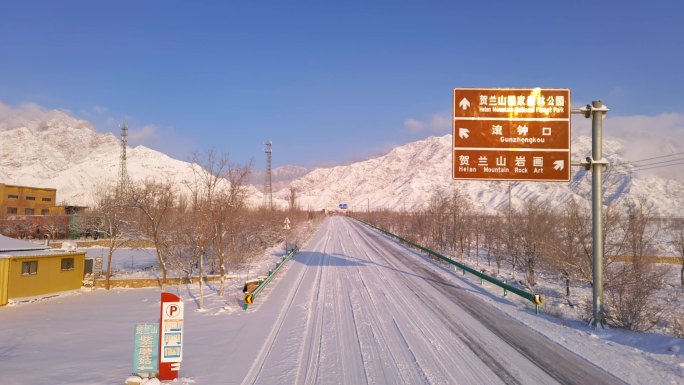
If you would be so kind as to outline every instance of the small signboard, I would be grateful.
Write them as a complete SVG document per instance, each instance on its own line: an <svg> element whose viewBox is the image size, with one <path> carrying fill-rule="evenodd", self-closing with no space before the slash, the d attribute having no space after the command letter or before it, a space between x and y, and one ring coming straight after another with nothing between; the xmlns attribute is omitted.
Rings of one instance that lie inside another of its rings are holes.
<svg viewBox="0 0 684 385"><path fill-rule="evenodd" d="M159 335L159 323L140 323L135 325L134 342L133 373L138 374L143 374L158 373Z"/></svg>
<svg viewBox="0 0 684 385"><path fill-rule="evenodd" d="M453 179L499 180L560 181L568 181L570 177L570 116L571 110L570 93L569 89L497 89L457 88L454 91L453 108Z"/></svg>
<svg viewBox="0 0 684 385"><path fill-rule="evenodd" d="M183 315L183 302L162 302L162 309L161 336L161 355L160 362L182 362L182 345Z"/></svg>
<svg viewBox="0 0 684 385"><path fill-rule="evenodd" d="M340 205L339 203L339 208L345 210L349 207L348 206L346 203L341 203Z"/></svg>

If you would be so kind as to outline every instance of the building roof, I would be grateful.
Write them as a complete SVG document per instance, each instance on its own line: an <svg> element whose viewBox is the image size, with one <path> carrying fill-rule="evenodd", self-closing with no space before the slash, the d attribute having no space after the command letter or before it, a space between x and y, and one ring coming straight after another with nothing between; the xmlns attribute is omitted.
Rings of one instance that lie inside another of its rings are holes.
<svg viewBox="0 0 684 385"><path fill-rule="evenodd" d="M43 250L50 249L50 247L43 244L38 244L22 240L20 240L0 235L0 252L23 251L28 251Z"/></svg>

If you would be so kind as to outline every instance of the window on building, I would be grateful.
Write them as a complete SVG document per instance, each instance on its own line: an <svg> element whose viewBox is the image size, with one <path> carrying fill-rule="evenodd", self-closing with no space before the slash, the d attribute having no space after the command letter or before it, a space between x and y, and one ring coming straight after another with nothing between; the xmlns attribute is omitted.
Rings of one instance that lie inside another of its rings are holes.
<svg viewBox="0 0 684 385"><path fill-rule="evenodd" d="M36 198L32 196L27 196L26 199L28 201L35 201Z"/></svg>
<svg viewBox="0 0 684 385"><path fill-rule="evenodd" d="M7 210L7 214L16 214L18 213L18 209L15 207L8 207Z"/></svg>
<svg viewBox="0 0 684 385"><path fill-rule="evenodd" d="M67 271L74 270L74 258L62 258L61 261L61 270L63 271Z"/></svg>
<svg viewBox="0 0 684 385"><path fill-rule="evenodd" d="M19 198L19 196L17 195L10 195L12 194L8 195L8 199L15 199L15 200Z"/></svg>
<svg viewBox="0 0 684 385"><path fill-rule="evenodd" d="M49 209L42 209L41 211L41 215L49 215Z"/></svg>
<svg viewBox="0 0 684 385"><path fill-rule="evenodd" d="M24 214L27 215L34 215L35 213L35 209L31 208L25 208L24 210Z"/></svg>
<svg viewBox="0 0 684 385"><path fill-rule="evenodd" d="M22 263L22 275L33 275L37 274L37 269L38 261L25 261L23 262Z"/></svg>
<svg viewBox="0 0 684 385"><path fill-rule="evenodd" d="M53 200L50 198L42 198L42 201L45 202L50 202Z"/></svg>

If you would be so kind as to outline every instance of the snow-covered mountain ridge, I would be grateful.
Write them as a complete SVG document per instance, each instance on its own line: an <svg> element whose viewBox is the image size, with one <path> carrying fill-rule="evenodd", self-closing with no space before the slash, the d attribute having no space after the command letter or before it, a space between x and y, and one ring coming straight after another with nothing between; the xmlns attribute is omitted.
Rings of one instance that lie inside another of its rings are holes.
<svg viewBox="0 0 684 385"><path fill-rule="evenodd" d="M454 188L459 190L478 207L491 211L508 206L508 182L490 181L452 181L452 135L438 137L431 137L395 148L386 155L345 166L317 169L292 182L299 192L299 204L303 207L336 209L340 203L347 203L352 210L361 211L384 208L414 210L424 207L435 190L450 193ZM603 153L610 165L604 179L605 201L619 204L626 199L644 196L652 203L658 214L684 216L684 181L677 179L669 179L633 171L622 156L624 144L616 139L604 138ZM591 196L591 173L579 167L574 167L571 182L512 182L512 207L521 207L525 201L549 200L555 203L561 203L574 196L590 202ZM572 145L572 159L579 160L591 154L591 137L579 137ZM277 196L284 199L290 191L279 191Z"/></svg>
<svg viewBox="0 0 684 385"><path fill-rule="evenodd" d="M91 206L97 189L101 186L110 186L116 183L119 174L121 146L119 141L112 133L98 133L88 121L77 119L62 111L54 110L46 112L46 117L15 119L11 121L0 121L0 181L9 184L53 188L57 188L57 201L62 204ZM127 171L132 181L139 181L153 178L157 180L169 180L179 189L183 189L187 181L193 180L193 174L190 163L177 160L157 151L141 145L127 149ZM254 201L261 202L263 199L258 191L253 190L251 195Z"/></svg>
<svg viewBox="0 0 684 385"><path fill-rule="evenodd" d="M304 209L336 209L340 203L347 203L351 210L362 211L382 208L415 210L424 207L435 190L448 193L457 188L478 207L491 211L507 207L509 182L455 181L451 178L452 158L452 136L446 135L440 137L431 137L394 148L385 155L344 166L316 169L286 185L288 179L306 173L306 169L291 166L274 169L273 181L274 187L274 204L285 208L291 185L297 189L297 204ZM120 142L112 133L98 133L89 122L77 119L64 112L54 110L32 118L26 117L0 120L0 183L56 188L58 202L73 205L91 205L97 186L115 183L118 177L120 150ZM604 138L603 155L610 162L604 183L606 201L618 204L626 199L644 196L651 202L660 215L684 216L684 181L632 171L624 157L624 143L616 139ZM177 160L143 146L127 149L127 169L132 180L153 178L173 181L180 190L193 176L189 163ZM576 167L570 183L512 182L512 204L520 208L525 201L550 200L558 204L574 196L589 202L591 195L591 173ZM573 160L583 159L591 153L591 137L580 137L572 143ZM250 203L255 206L263 202L263 195L253 186L250 191ZM255 173L257 178L252 181L257 185L263 184L263 174Z"/></svg>

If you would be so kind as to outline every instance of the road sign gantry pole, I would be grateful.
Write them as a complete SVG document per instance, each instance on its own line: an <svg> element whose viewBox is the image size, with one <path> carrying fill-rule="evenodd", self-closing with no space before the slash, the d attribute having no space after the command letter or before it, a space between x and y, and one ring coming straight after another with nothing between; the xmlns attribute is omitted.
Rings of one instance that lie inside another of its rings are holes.
<svg viewBox="0 0 684 385"><path fill-rule="evenodd" d="M592 228L593 284L593 309L591 325L596 327L605 325L603 310L603 256L604 248L603 244L602 191L602 173L608 163L602 156L602 121L609 109L599 100L597 100L573 113L579 113L592 120L592 155L579 164L592 171Z"/></svg>

